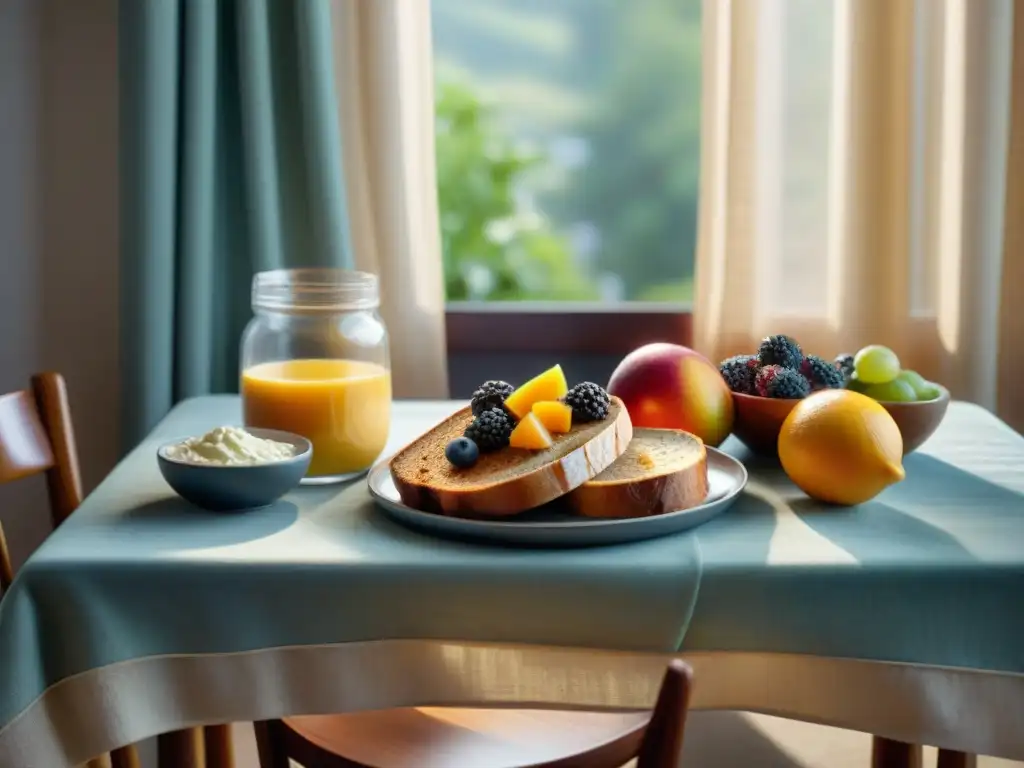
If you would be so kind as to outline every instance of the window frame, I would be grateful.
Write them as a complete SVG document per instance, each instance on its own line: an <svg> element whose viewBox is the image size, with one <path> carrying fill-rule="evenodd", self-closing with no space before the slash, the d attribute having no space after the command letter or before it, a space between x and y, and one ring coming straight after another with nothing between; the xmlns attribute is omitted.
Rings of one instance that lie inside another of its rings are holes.
<svg viewBox="0 0 1024 768"><path fill-rule="evenodd" d="M692 346L692 309L688 305L629 302L610 304L583 302L450 302L445 305L448 354L463 355L495 353L545 354L623 355L644 344L660 341Z"/></svg>

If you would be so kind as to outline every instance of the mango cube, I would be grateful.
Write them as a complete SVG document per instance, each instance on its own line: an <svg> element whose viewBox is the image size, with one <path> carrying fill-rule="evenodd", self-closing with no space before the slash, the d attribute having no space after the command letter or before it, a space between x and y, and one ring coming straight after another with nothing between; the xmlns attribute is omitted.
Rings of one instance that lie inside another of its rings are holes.
<svg viewBox="0 0 1024 768"><path fill-rule="evenodd" d="M510 446L514 448L520 448L532 450L541 450L551 447L553 440L548 431L533 412L526 415L516 426L510 436Z"/></svg>
<svg viewBox="0 0 1024 768"><path fill-rule="evenodd" d="M549 432L557 434L563 434L570 431L572 423L572 407L564 403L556 401L539 401L532 406L532 412Z"/></svg>
<svg viewBox="0 0 1024 768"><path fill-rule="evenodd" d="M530 413L534 404L541 401L556 401L563 397L568 391L566 379L560 365L556 365L523 384L504 400L504 406L518 419L522 420Z"/></svg>

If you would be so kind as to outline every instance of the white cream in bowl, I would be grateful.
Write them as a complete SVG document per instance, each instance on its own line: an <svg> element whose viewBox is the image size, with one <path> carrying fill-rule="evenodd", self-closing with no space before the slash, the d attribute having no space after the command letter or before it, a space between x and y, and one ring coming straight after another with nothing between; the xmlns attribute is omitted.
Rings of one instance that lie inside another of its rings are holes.
<svg viewBox="0 0 1024 768"><path fill-rule="evenodd" d="M165 447L162 452L165 458L178 462L201 465L230 466L245 466L270 463L291 459L296 455L297 448L293 444L258 437L240 428L222 425L201 436L189 438L181 442Z"/></svg>

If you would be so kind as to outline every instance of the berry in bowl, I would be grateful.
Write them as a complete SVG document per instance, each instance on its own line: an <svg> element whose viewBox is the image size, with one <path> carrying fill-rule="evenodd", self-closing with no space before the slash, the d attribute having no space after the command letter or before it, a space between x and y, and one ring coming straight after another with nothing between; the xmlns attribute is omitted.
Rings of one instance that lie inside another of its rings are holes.
<svg viewBox="0 0 1024 768"><path fill-rule="evenodd" d="M762 340L755 354L737 355L722 361L719 365L719 371L732 393L734 408L733 433L754 452L769 455L776 455L778 436L783 423L796 404L812 391L830 386L842 387L845 379L834 365L814 356L806 357L798 343L788 335L771 335Z"/></svg>
<svg viewBox="0 0 1024 768"><path fill-rule="evenodd" d="M732 393L735 413L733 431L753 452L776 455L778 438L783 423L798 402L811 393L829 389L850 389L873 398L886 409L900 427L905 455L919 447L937 428L948 406L949 394L944 388L926 380L914 371L903 370L895 352L879 345L866 346L855 355L840 354L831 361L805 353L795 339L784 335L771 335L762 340L756 354L733 356L719 363L719 371Z"/></svg>

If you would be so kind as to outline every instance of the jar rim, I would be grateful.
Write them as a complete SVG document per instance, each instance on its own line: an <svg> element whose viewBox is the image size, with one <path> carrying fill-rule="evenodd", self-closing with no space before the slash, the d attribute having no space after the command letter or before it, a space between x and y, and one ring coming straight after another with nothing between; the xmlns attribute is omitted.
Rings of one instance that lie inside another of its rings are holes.
<svg viewBox="0 0 1024 768"><path fill-rule="evenodd" d="M379 307L379 279L374 273L338 268L310 268L281 269L259 272L253 276L251 301L253 309L288 311L349 311Z"/></svg>

